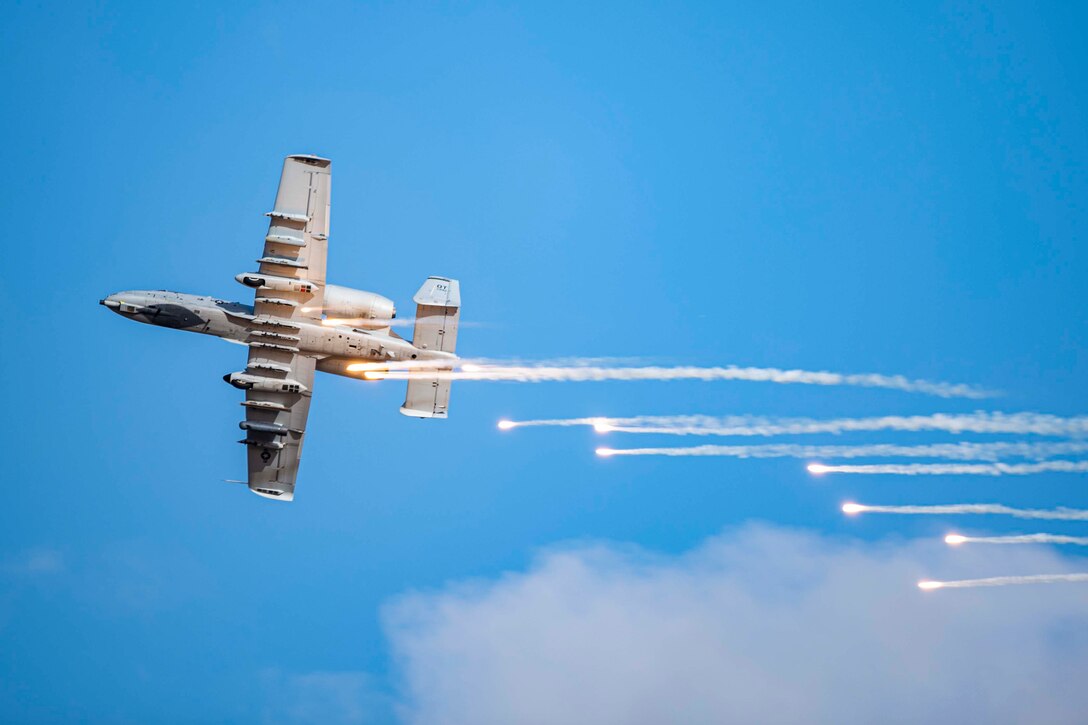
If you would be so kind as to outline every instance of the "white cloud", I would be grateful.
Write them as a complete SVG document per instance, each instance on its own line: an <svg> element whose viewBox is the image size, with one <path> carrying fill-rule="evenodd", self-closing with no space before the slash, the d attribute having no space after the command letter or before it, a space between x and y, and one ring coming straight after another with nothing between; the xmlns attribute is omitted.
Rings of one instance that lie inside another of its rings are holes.
<svg viewBox="0 0 1088 725"><path fill-rule="evenodd" d="M918 579L1088 571L1088 560L1066 558L1041 547L950 549L939 541L872 545L763 526L752 526L723 534L678 557L660 557L638 549L603 545L545 552L528 572L401 598L386 610L387 627L403 680L402 715L407 722L435 724L540 723L708 723L1083 722L1088 700L1082 677L1088 669L1088 585L1072 584L992 590L919 591Z"/></svg>
<svg viewBox="0 0 1088 725"><path fill-rule="evenodd" d="M380 697L372 690L369 676L364 672L342 671L324 671L296 674L285 674L273 668L261 673L268 700L261 720L269 725L311 723L325 725L357 725L371 721L384 707Z"/></svg>

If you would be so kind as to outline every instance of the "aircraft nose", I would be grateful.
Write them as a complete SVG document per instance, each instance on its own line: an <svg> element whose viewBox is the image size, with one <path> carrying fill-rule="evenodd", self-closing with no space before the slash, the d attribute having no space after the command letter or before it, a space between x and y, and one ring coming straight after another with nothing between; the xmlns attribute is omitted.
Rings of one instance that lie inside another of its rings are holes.
<svg viewBox="0 0 1088 725"><path fill-rule="evenodd" d="M115 310L119 308L121 304L120 295L116 294L112 294L102 299L98 302L102 305Z"/></svg>

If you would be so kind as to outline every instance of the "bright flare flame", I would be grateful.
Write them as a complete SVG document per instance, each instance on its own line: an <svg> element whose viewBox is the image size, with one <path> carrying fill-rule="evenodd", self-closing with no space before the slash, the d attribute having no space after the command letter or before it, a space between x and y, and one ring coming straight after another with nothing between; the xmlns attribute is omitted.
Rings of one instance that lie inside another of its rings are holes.
<svg viewBox="0 0 1088 725"><path fill-rule="evenodd" d="M835 473L879 475L984 475L990 476L1027 475L1048 472L1088 473L1088 460L1042 460L1047 455L1041 455L1037 461L1026 463L1008 463L998 460L985 463L901 463L885 464L809 465L809 471L815 473ZM972 448L979 446L991 446L995 444L975 444ZM934 448L929 445L920 448Z"/></svg>
<svg viewBox="0 0 1088 725"><path fill-rule="evenodd" d="M783 418L746 415L717 416L699 415L641 415L606 419L613 425L622 427L626 433L711 436L770 436L893 430L898 431L924 431L937 430L958 434L970 432L989 434L1002 433L1049 436L1079 439L1088 436L1088 415L1065 418L1048 414L985 412L980 411L968 414L945 414L822 419L804 418ZM597 418L567 418L524 421L532 426L592 426Z"/></svg>
<svg viewBox="0 0 1088 725"><path fill-rule="evenodd" d="M1080 509L1060 508L1051 510L1035 509L1019 509L997 504L960 504L908 506L868 505L849 503L843 506L844 513L868 512L896 514L927 515L979 515L983 514L996 515L1003 515L1026 519L1067 520L1088 521L1088 509Z"/></svg>
<svg viewBox="0 0 1088 725"><path fill-rule="evenodd" d="M517 425L514 421L504 420L500 420L496 426L501 430L508 430L513 428Z"/></svg>
<svg viewBox="0 0 1088 725"><path fill-rule="evenodd" d="M610 432L613 428L606 419L597 419L592 423L594 430L598 433L605 433Z"/></svg>
<svg viewBox="0 0 1088 725"><path fill-rule="evenodd" d="M967 537L962 535L954 534L949 534L944 539L947 544L952 545L958 545L963 543L967 541Z"/></svg>
<svg viewBox="0 0 1088 725"><path fill-rule="evenodd" d="M816 463L812 463L807 466L807 470L811 473L815 475L819 475L825 473L829 470L829 467L825 465Z"/></svg>
<svg viewBox="0 0 1088 725"><path fill-rule="evenodd" d="M461 372L478 372L482 370L481 366L469 363L461 365Z"/></svg>
<svg viewBox="0 0 1088 725"><path fill-rule="evenodd" d="M382 380L388 378L389 368L381 364L366 362L352 363L346 366L346 371L353 373L361 373L364 380Z"/></svg>
<svg viewBox="0 0 1088 725"><path fill-rule="evenodd" d="M1061 574L1025 575L1015 576L1001 576L976 579L945 581L927 581L919 582L918 586L923 589L991 587L1017 585L1042 584L1054 584L1072 582L1088 582L1088 573L1063 573Z"/></svg>
<svg viewBox="0 0 1088 725"><path fill-rule="evenodd" d="M603 457L607 457L613 455L615 451L613 449L604 447L600 447L595 450L597 455Z"/></svg>

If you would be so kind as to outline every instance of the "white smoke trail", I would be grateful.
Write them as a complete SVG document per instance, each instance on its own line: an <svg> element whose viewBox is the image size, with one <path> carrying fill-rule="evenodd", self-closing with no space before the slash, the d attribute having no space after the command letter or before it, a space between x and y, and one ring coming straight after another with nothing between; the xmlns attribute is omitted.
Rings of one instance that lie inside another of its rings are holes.
<svg viewBox="0 0 1088 725"><path fill-rule="evenodd" d="M615 366L633 361L625 358L562 358L541 362L508 361L504 363L483 359L465 360L449 353L449 357L417 360L411 359L357 362L348 365L347 370L355 372L370 373L380 374L381 379L410 379L416 375L433 379L439 371L443 374L439 377L447 379L466 371L472 373L485 369L514 366L519 367L564 369L568 367L582 369L594 367Z"/></svg>
<svg viewBox="0 0 1088 725"><path fill-rule="evenodd" d="M1005 544L1066 544L1088 546L1088 537L1083 537L1060 535L1045 533L1038 533L1034 534L978 537L955 534L950 534L945 537L945 542L951 545L959 545L965 543Z"/></svg>
<svg viewBox="0 0 1088 725"><path fill-rule="evenodd" d="M390 327L413 327L416 321L412 318L336 318L330 317L322 320L321 325L329 327L345 326L348 327L357 327L367 329ZM303 311L314 311L313 308L303 308Z"/></svg>
<svg viewBox="0 0 1088 725"><path fill-rule="evenodd" d="M949 397L984 398L995 394L969 385L909 379L905 377L876 374L844 374L831 372L731 366L723 367L606 367L598 365L565 365L521 364L515 365L463 362L458 369L436 371L427 375L432 378L475 381L541 382L625 381L644 380L664 381L673 380L736 380L832 386L854 386L891 389ZM411 365L381 364L385 379L407 380L412 377Z"/></svg>
<svg viewBox="0 0 1088 725"><path fill-rule="evenodd" d="M1072 574L1061 574L1018 576L1008 576L952 581L940 581L926 580L918 582L918 587L925 590L948 588L962 588L985 587L1030 584L1050 584L1066 582L1088 582L1088 573L1076 573Z"/></svg>
<svg viewBox="0 0 1088 725"><path fill-rule="evenodd" d="M951 463L921 464L923 463L895 464L838 465L810 464L807 468L812 474L836 473L859 474L912 475L986 475L991 476L1014 475L1026 475L1044 472L1088 472L1088 461L1055 460L1035 463L1020 463L1016 464L1002 463L961 464Z"/></svg>
<svg viewBox="0 0 1088 725"><path fill-rule="evenodd" d="M619 449L604 447L596 449L598 454L604 456L716 456L742 458L778 458L783 457L813 459L846 459L868 457L930 458L973 461L999 461L1006 458L1025 458L1035 460L1044 460L1055 456L1088 453L1088 442L1070 441L1049 443L1039 442L1024 442L960 443L917 445L871 444L850 446L783 444L755 445L706 445L690 447L668 447ZM840 467L820 466L825 470L812 472L829 472Z"/></svg>
<svg viewBox="0 0 1088 725"><path fill-rule="evenodd" d="M622 418L588 417L582 418L556 419L543 419L519 421L509 420L501 420L498 425L502 429L510 429L518 427L537 427L550 426L559 427L590 426L598 428L602 432L612 429L612 424L617 421L626 421L634 419Z"/></svg>
<svg viewBox="0 0 1088 725"><path fill-rule="evenodd" d="M937 505L907 505L903 506L885 505L869 505L850 502L842 505L842 511L847 514L870 513L881 513L911 515L1004 515L1024 519L1088 521L1088 510L1061 508L1048 510L1042 509L1020 509L998 504L959 504Z"/></svg>
<svg viewBox="0 0 1088 725"><path fill-rule="evenodd" d="M712 436L769 436L890 430L903 431L943 431L957 434L966 432L994 434L999 433L1071 437L1088 436L1088 416L1065 417L1030 412L1010 413L977 411L969 414L945 414L826 419L794 418L773 418L753 416L732 416L718 417L698 415L570 418L517 421L503 421L502 428L545 426L592 426L601 432Z"/></svg>

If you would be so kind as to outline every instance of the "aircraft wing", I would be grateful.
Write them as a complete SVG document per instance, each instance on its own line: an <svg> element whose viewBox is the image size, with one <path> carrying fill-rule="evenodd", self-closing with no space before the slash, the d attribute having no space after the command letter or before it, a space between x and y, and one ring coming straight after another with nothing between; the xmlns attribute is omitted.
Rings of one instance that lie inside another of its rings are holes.
<svg viewBox="0 0 1088 725"><path fill-rule="evenodd" d="M262 255L257 261L260 265L258 275L274 281L258 288L255 297L255 315L285 318L321 319L326 278L327 244L331 195L331 161L313 156L295 155L285 159L273 209L269 212L270 222Z"/></svg>
<svg viewBox="0 0 1088 725"><path fill-rule="evenodd" d="M321 319L324 298L331 185L331 165L328 159L294 154L285 159L265 241L258 272L252 276L262 280L255 293L254 314L250 324L248 364L241 381L246 390L246 420L239 424L245 431L244 442L248 450L248 485L256 494L280 500L292 500L299 465L314 380L316 359L298 354L300 322Z"/></svg>
<svg viewBox="0 0 1088 725"><path fill-rule="evenodd" d="M290 360L282 360L283 353L275 350L271 356L262 348L251 348L247 375L260 372L275 372L267 368L274 365L286 367L288 371L246 390L246 420L240 424L245 431L248 461L248 487L259 495L284 500L292 500L303 444L315 371L316 359L294 354Z"/></svg>

